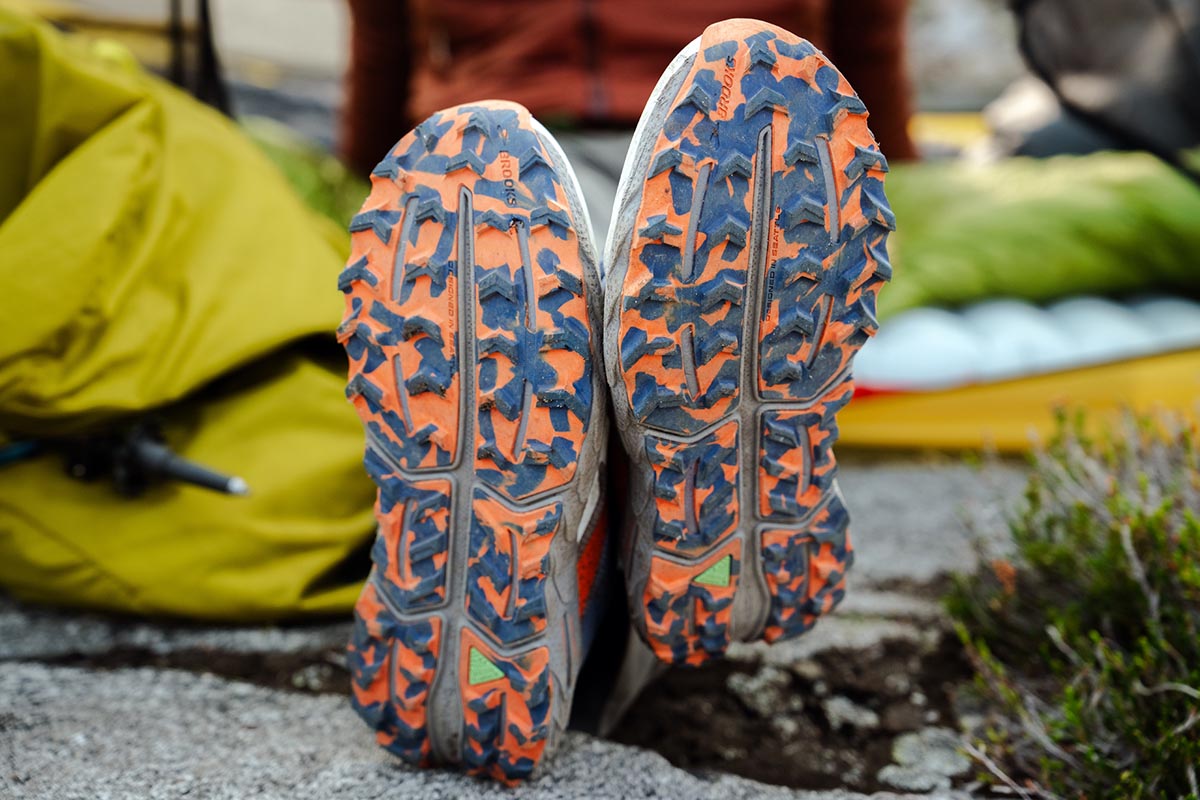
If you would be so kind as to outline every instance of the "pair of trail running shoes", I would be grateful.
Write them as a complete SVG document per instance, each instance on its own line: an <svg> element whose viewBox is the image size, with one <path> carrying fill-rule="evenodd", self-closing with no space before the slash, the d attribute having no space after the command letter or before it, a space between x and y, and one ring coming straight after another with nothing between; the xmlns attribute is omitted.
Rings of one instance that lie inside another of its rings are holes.
<svg viewBox="0 0 1200 800"><path fill-rule="evenodd" d="M629 458L629 496L618 499L627 521L611 549L622 572L634 628L657 657L667 664L696 665L721 656L732 641L795 637L840 600L851 558L846 511L835 481L835 413L852 397L851 358L876 328L875 295L890 275L885 242L895 223L882 192L886 162L867 127L867 111L842 75L808 41L752 19L713 24L669 65L645 108L624 165L603 260L598 261L585 202L571 167L552 135L518 104L489 100L437 112L398 142L373 171L371 193L352 223L352 254L339 282L349 312L338 332L350 359L348 393L366 426L366 468L378 486L378 534L350 648L354 705L389 751L416 765L448 764L510 783L525 779L561 737L603 600L598 586L611 548L601 523L610 414Z"/></svg>

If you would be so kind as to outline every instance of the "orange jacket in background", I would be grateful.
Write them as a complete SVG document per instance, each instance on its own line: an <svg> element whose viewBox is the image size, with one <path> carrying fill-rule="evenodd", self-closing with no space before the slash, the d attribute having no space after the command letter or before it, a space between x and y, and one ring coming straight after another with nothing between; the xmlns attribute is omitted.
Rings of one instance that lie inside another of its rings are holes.
<svg viewBox="0 0 1200 800"><path fill-rule="evenodd" d="M872 129L889 159L900 160L916 156L906 128L911 109L904 60L904 34L907 0L696 0L352 0L352 49L342 136L342 153L355 168L365 171L416 122L439 109L476 99L497 98L519 102L548 124L633 128L658 78L675 54L710 23L734 16L759 18L804 36L831 57L870 109Z"/></svg>

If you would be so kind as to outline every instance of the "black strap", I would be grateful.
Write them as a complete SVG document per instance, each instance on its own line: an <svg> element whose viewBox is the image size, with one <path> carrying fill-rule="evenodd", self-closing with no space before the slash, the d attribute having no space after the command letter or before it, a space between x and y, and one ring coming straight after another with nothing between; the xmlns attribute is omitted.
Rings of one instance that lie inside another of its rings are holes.
<svg viewBox="0 0 1200 800"><path fill-rule="evenodd" d="M184 30L183 0L170 0L168 30L171 54L168 70L169 79L201 101L217 109L227 116L232 116L230 97L222 72L214 41L209 0L197 0L194 70L189 57L189 42Z"/></svg>

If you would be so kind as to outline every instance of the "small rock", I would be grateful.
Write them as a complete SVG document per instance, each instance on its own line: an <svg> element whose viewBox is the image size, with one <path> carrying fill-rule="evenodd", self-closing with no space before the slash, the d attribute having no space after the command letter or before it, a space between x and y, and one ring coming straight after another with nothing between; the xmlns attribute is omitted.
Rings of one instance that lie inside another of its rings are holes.
<svg viewBox="0 0 1200 800"><path fill-rule="evenodd" d="M771 718L770 723L772 727L779 737L785 741L791 741L795 739L799 733L801 727L798 721L793 718L786 716L780 715Z"/></svg>
<svg viewBox="0 0 1200 800"><path fill-rule="evenodd" d="M892 753L893 759L899 765L917 768L940 775L949 777L964 774L970 769L970 760L960 752L961 740L955 732L944 728L926 728L916 733L903 734L894 741Z"/></svg>
<svg viewBox="0 0 1200 800"><path fill-rule="evenodd" d="M737 672L730 674L726 682L727 688L750 710L761 717L768 718L785 707L784 694L790 685L790 676L784 670L769 666L765 666L753 675Z"/></svg>
<svg viewBox="0 0 1200 800"><path fill-rule="evenodd" d="M820 697L826 697L829 695L830 691L828 684L822 680L818 680L813 684L812 691L815 696Z"/></svg>
<svg viewBox="0 0 1200 800"><path fill-rule="evenodd" d="M789 665L790 670L798 677L809 682L820 680L824 674L822 667L815 660L809 659L803 659Z"/></svg>
<svg viewBox="0 0 1200 800"><path fill-rule="evenodd" d="M912 685L908 675L901 673L890 673L885 677L884 682L886 688L891 695L899 697L906 695L912 691Z"/></svg>
<svg viewBox="0 0 1200 800"><path fill-rule="evenodd" d="M306 665L292 675L292 685L296 688L316 692L322 691L333 678L333 669L331 665L323 663Z"/></svg>
<svg viewBox="0 0 1200 800"><path fill-rule="evenodd" d="M879 781L899 790L913 792L929 792L937 790L946 790L950 788L951 782L949 778L930 771L915 767L899 766L894 764L883 767L877 775Z"/></svg>
<svg viewBox="0 0 1200 800"><path fill-rule="evenodd" d="M744 748L730 746L721 748L718 752L720 757L726 761L734 761L743 759L747 757L748 753Z"/></svg>
<svg viewBox="0 0 1200 800"><path fill-rule="evenodd" d="M835 696L823 701L825 713L831 727L835 729L848 725L855 728L865 730L873 730L879 727L880 722L878 714L873 710L857 704L847 698L840 696Z"/></svg>
<svg viewBox="0 0 1200 800"><path fill-rule="evenodd" d="M922 707L926 705L928 701L926 696L921 691L915 691L910 696L909 700L914 706Z"/></svg>
<svg viewBox="0 0 1200 800"><path fill-rule="evenodd" d="M841 779L843 784L849 786L859 785L863 782L864 774L864 765L859 763L849 765L842 774Z"/></svg>

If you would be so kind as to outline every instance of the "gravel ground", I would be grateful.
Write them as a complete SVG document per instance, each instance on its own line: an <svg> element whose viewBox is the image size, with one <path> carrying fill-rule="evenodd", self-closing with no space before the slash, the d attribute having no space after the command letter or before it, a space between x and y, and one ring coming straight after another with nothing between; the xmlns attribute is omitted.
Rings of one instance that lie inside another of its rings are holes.
<svg viewBox="0 0 1200 800"><path fill-rule="evenodd" d="M350 627L348 622L288 626L226 627L162 622L158 623L104 615L16 605L0 596L0 660L30 659L43 660L65 657L97 655L119 649L137 649L163 655L181 650L211 650L234 653L292 653L343 647L348 638Z"/></svg>
<svg viewBox="0 0 1200 800"><path fill-rule="evenodd" d="M676 798L802 798L842 800L863 796L839 792L799 793L724 775L696 775L672 767L659 755L574 734L538 780L512 791L443 770L413 771L398 765L377 750L341 697L287 694L204 675L145 669L103 673L26 663L0 665L0 791L12 797L99 800L106 798L342 798L470 798L504 796L529 799L669 797ZM966 795L941 793L922 797L948 798Z"/></svg>
<svg viewBox="0 0 1200 800"><path fill-rule="evenodd" d="M1006 531L1005 512L1022 494L1028 472L1020 461L992 461L976 467L947 456L931 456L921 459L893 454L869 455L854 451L839 452L839 481L851 518L852 535L857 553L852 575L861 585L925 584L947 574L972 568L976 559L973 540L981 538L993 543Z"/></svg>

